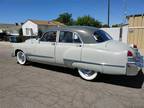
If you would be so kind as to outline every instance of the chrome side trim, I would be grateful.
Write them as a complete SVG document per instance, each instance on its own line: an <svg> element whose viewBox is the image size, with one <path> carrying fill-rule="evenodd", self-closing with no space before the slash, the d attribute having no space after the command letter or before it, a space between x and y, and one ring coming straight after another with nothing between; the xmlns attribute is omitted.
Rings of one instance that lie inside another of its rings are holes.
<svg viewBox="0 0 144 108"><path fill-rule="evenodd" d="M125 68L125 66L117 65L116 65L104 64L104 66L109 66L114 67Z"/></svg>
<svg viewBox="0 0 144 108"><path fill-rule="evenodd" d="M30 54L26 54L26 56L32 56L44 58L55 58L53 57L47 56L43 56Z"/></svg>
<svg viewBox="0 0 144 108"><path fill-rule="evenodd" d="M98 65L108 66L113 67L125 68L127 66L115 65L107 64L99 63L95 63L83 61L75 60L68 59L64 59L64 61L75 62L85 63L89 64Z"/></svg>

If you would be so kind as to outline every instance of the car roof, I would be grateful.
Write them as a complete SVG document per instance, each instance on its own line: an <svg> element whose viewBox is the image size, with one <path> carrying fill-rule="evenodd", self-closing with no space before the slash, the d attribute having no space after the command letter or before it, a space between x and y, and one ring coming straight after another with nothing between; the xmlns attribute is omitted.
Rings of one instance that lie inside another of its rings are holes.
<svg viewBox="0 0 144 108"><path fill-rule="evenodd" d="M98 28L87 26L65 26L63 27L57 27L51 28L48 30L44 32L46 32L52 30L57 30L64 31L68 31L77 32L81 34L87 33L91 33L89 34L94 33L94 31L100 30Z"/></svg>
<svg viewBox="0 0 144 108"><path fill-rule="evenodd" d="M94 27L86 26L66 26L64 27L58 27L49 29L47 32L50 31L57 31L55 30L66 31L75 32L79 34L80 37L84 44L85 43L95 43L96 42L93 36L94 32L98 31L99 29Z"/></svg>

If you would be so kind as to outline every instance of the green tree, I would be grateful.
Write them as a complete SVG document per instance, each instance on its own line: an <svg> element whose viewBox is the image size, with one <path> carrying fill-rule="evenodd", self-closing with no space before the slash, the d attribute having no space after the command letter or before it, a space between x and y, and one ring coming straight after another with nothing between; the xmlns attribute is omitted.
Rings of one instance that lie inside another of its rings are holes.
<svg viewBox="0 0 144 108"><path fill-rule="evenodd" d="M14 24L17 26L20 24L16 23Z"/></svg>
<svg viewBox="0 0 144 108"><path fill-rule="evenodd" d="M107 24L102 25L103 28L109 28L109 25Z"/></svg>
<svg viewBox="0 0 144 108"><path fill-rule="evenodd" d="M41 29L38 29L38 37L41 37L43 33Z"/></svg>
<svg viewBox="0 0 144 108"><path fill-rule="evenodd" d="M19 37L17 38L17 42L23 42L24 40L22 28L20 28L18 32L19 32Z"/></svg>
<svg viewBox="0 0 144 108"><path fill-rule="evenodd" d="M73 23L72 14L68 13L64 13L60 14L58 18L55 20L58 21L66 25L73 25Z"/></svg>
<svg viewBox="0 0 144 108"><path fill-rule="evenodd" d="M114 24L114 25L111 26L113 27L120 27L122 25L118 24Z"/></svg>
<svg viewBox="0 0 144 108"><path fill-rule="evenodd" d="M18 32L19 32L19 36L23 36L23 32L21 27Z"/></svg>
<svg viewBox="0 0 144 108"><path fill-rule="evenodd" d="M97 20L96 20L90 16L88 15L86 16L78 17L76 21L76 25L89 26L91 26L98 27L98 28L102 26L101 23L102 22L100 22Z"/></svg>

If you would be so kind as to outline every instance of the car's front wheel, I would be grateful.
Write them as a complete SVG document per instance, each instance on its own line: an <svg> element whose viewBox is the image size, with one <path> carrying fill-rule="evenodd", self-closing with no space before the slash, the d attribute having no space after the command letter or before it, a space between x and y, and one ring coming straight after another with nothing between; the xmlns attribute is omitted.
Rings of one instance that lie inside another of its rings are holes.
<svg viewBox="0 0 144 108"><path fill-rule="evenodd" d="M98 73L94 71L90 70L82 69L78 69L79 74L83 79L88 80L93 80L97 77Z"/></svg>
<svg viewBox="0 0 144 108"><path fill-rule="evenodd" d="M17 62L22 65L25 65L27 62L26 56L24 52L22 51L18 51L17 54Z"/></svg>

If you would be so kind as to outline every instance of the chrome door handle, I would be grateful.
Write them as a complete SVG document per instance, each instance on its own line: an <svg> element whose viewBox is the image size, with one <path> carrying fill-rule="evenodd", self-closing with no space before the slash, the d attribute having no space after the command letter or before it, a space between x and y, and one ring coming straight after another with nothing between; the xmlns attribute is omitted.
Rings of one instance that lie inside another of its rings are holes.
<svg viewBox="0 0 144 108"><path fill-rule="evenodd" d="M51 45L55 45L55 43L51 43Z"/></svg>
<svg viewBox="0 0 144 108"><path fill-rule="evenodd" d="M77 47L82 47L82 45L77 45Z"/></svg>

